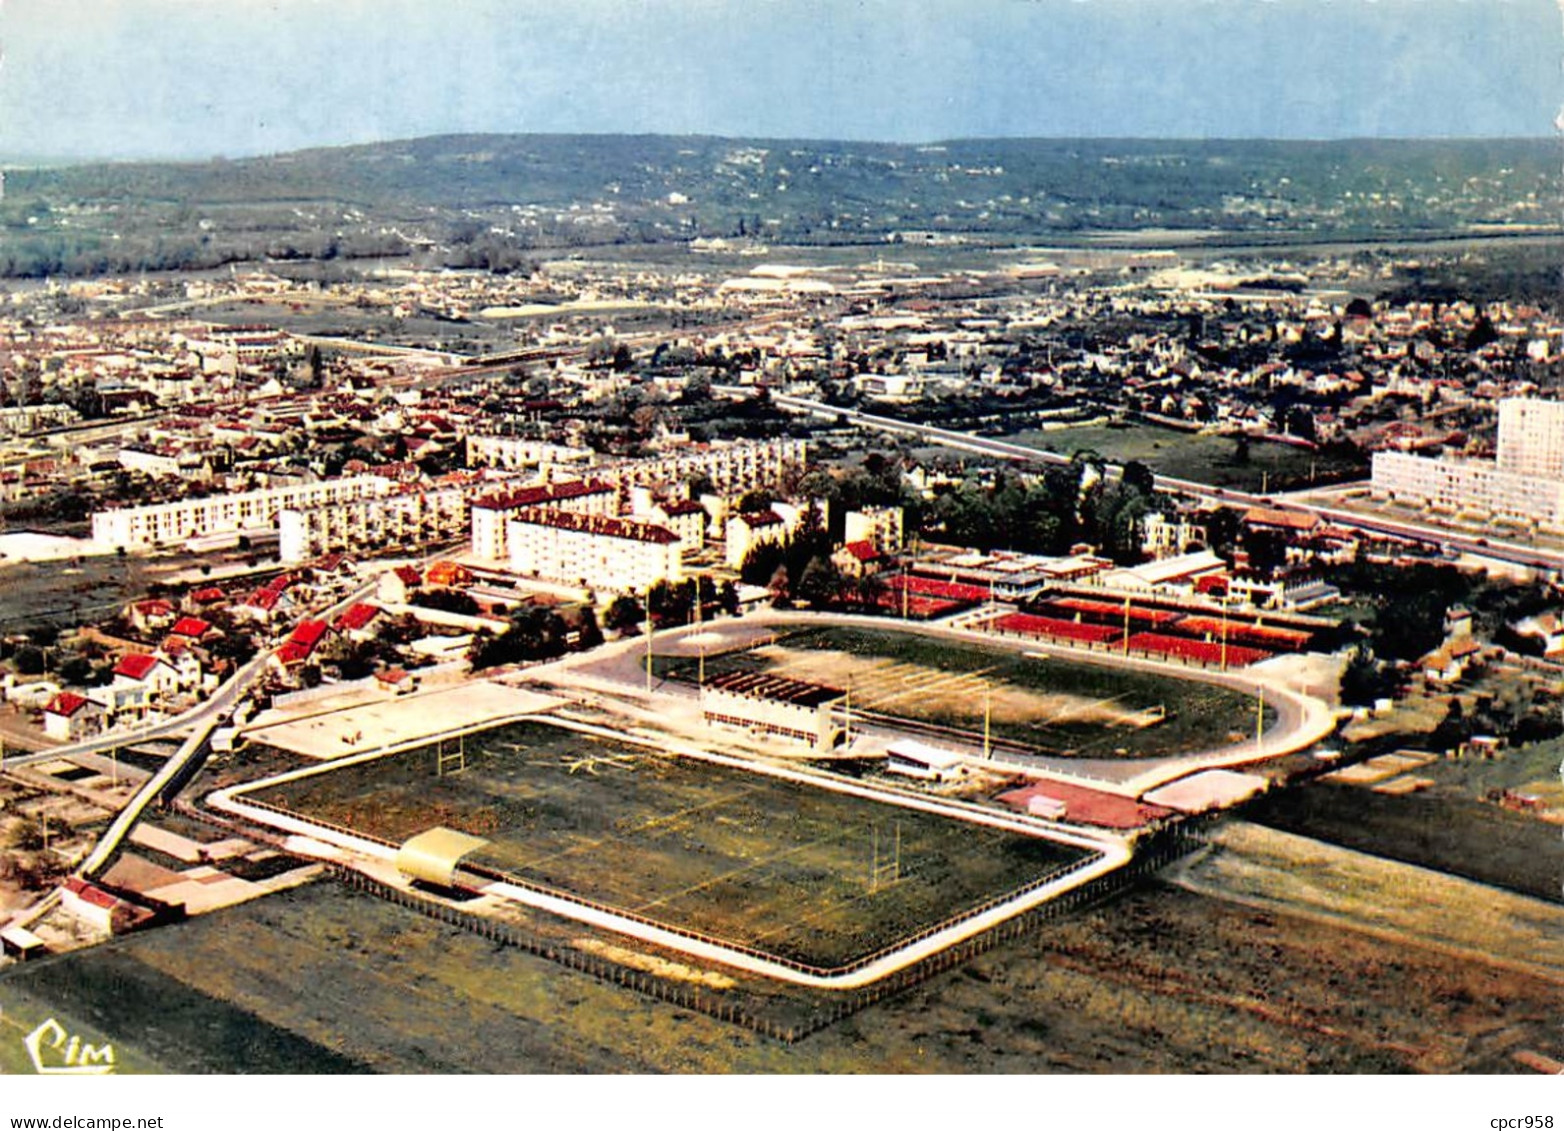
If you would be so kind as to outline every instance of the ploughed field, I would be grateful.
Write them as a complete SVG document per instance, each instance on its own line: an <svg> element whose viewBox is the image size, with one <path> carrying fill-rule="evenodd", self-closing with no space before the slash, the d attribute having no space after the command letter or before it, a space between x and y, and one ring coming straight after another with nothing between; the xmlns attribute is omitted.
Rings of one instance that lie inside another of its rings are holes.
<svg viewBox="0 0 1564 1131"><path fill-rule="evenodd" d="M644 747L530 721L466 736L463 771L441 774L436 747L424 747L270 786L252 796L288 811L397 843L436 825L488 839L489 843L465 859L514 878L812 967L831 969L853 963L950 918L1052 875L1089 855L1078 848L708 763L661 754ZM455 747L445 743L447 769Z"/></svg>

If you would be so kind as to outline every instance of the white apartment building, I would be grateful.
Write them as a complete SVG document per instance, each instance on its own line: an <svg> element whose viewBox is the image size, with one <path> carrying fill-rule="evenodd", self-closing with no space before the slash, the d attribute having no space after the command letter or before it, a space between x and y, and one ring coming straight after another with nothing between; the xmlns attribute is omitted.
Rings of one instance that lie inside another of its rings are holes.
<svg viewBox="0 0 1564 1131"><path fill-rule="evenodd" d="M660 581L677 582L683 579L679 537L664 527L601 515L540 508L522 511L507 522L510 566L515 574L615 593L644 592Z"/></svg>
<svg viewBox="0 0 1564 1131"><path fill-rule="evenodd" d="M305 562L329 552L371 550L391 546L412 548L457 538L467 531L470 523L468 489L459 485L287 509L278 514L279 555L283 563Z"/></svg>
<svg viewBox="0 0 1564 1131"><path fill-rule="evenodd" d="M506 470L549 469L555 466L590 467L596 462L596 453L589 449L512 436L474 435L466 436L466 459L468 468L486 467Z"/></svg>
<svg viewBox="0 0 1564 1131"><path fill-rule="evenodd" d="M734 569L740 568L756 546L784 541L793 537L809 514L811 507L817 508L822 527L829 526L829 504L827 499L799 504L775 503L768 510L732 516L728 520L724 531L725 535L724 557L727 565Z"/></svg>
<svg viewBox="0 0 1564 1131"><path fill-rule="evenodd" d="M270 533L275 530L280 512L322 504L383 496L396 488L392 482L377 476L354 476L252 491L220 494L166 503L116 508L92 514L93 541L103 549L143 550L216 534L255 532Z"/></svg>
<svg viewBox="0 0 1564 1131"><path fill-rule="evenodd" d="M538 508L571 513L607 516L616 513L619 493L613 485L597 481L539 485L492 493L476 499L471 503L471 551L477 558L498 564L508 558L508 522L520 512Z"/></svg>
<svg viewBox="0 0 1564 1131"><path fill-rule="evenodd" d="M210 325L192 331L184 341L187 348L201 357L203 371L234 374L239 367L254 365L281 357L293 349L293 338L282 330L263 325Z"/></svg>
<svg viewBox="0 0 1564 1131"><path fill-rule="evenodd" d="M844 517L844 543L851 543L865 541L872 543L880 552L889 554L899 552L903 545L903 512L901 507L867 507L857 511L848 511Z"/></svg>
<svg viewBox="0 0 1564 1131"><path fill-rule="evenodd" d="M1564 480L1564 402L1525 398L1511 398L1500 401L1497 446L1497 466L1501 471L1556 480Z"/></svg>
<svg viewBox="0 0 1564 1131"><path fill-rule="evenodd" d="M683 553L688 556L703 548L709 517L705 508L699 503L690 500L666 501L657 499L649 487L632 487L629 493L629 515L634 519L662 526L679 536Z"/></svg>
<svg viewBox="0 0 1564 1131"><path fill-rule="evenodd" d="M76 410L68 406L59 404L38 404L0 408L0 436L20 436L47 429L67 426L79 422L80 416Z"/></svg>
<svg viewBox="0 0 1564 1131"><path fill-rule="evenodd" d="M1427 457L1397 452L1378 452L1372 458L1372 493L1377 497L1421 506L1449 514L1463 514L1550 531L1564 531L1564 477L1546 478L1501 469L1497 464L1485 461Z"/></svg>
<svg viewBox="0 0 1564 1131"><path fill-rule="evenodd" d="M682 485L693 479L708 478L715 493L733 495L761 488L776 488L789 473L804 471L807 458L807 444L804 440L779 439L769 441L720 444L654 459L629 461L599 467L593 474L626 490L632 487Z"/></svg>

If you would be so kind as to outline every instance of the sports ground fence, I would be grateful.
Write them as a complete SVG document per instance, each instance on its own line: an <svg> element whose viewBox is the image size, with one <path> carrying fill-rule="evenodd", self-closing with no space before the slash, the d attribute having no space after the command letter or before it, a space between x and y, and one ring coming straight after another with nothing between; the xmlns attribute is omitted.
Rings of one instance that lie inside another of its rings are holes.
<svg viewBox="0 0 1564 1131"><path fill-rule="evenodd" d="M1034 932L1044 924L1103 901L1197 849L1204 822L1196 821L1169 831L1147 845L1128 864L940 952L893 973L865 988L832 992L835 999L803 1020L783 1023L721 993L700 990L680 980L659 976L582 950L545 941L520 928L378 880L339 864L327 864L327 872L341 883L452 926L677 1007L692 1010L790 1045L880 1002L896 996L937 975L963 965L998 946ZM943 923L913 937L919 938L949 925ZM915 940L906 938L887 950L899 949ZM879 953L860 959L854 966L873 960ZM954 918L963 920L976 912L966 912ZM749 948L722 943L742 952Z"/></svg>

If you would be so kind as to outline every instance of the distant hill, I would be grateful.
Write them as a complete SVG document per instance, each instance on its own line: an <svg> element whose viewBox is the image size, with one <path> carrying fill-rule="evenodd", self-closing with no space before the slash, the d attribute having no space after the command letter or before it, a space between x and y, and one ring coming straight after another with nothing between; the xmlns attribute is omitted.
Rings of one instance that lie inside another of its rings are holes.
<svg viewBox="0 0 1564 1131"><path fill-rule="evenodd" d="M958 238L1004 244L1100 231L1153 228L1342 236L1457 232L1484 223L1556 225L1556 140L1298 142L1103 140L966 140L926 146L698 137L579 135L459 135L202 163L106 164L8 171L0 216L0 274L79 273L220 264L238 259L347 257L432 248L480 259L581 244L746 236L782 243L854 243Z"/></svg>

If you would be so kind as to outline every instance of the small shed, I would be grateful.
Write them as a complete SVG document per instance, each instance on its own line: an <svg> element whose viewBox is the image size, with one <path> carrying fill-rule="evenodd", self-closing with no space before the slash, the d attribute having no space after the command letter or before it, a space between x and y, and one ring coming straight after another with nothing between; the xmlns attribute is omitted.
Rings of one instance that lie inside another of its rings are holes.
<svg viewBox="0 0 1564 1131"><path fill-rule="evenodd" d="M0 930L0 946L6 956L12 957L19 961L26 961L47 953L47 949L43 941L31 931L19 926L11 926Z"/></svg>
<svg viewBox="0 0 1564 1131"><path fill-rule="evenodd" d="M397 853L396 864L399 871L409 878L448 888L454 886L454 874L462 858L487 844L488 840L443 827L437 826L416 835L404 842Z"/></svg>

